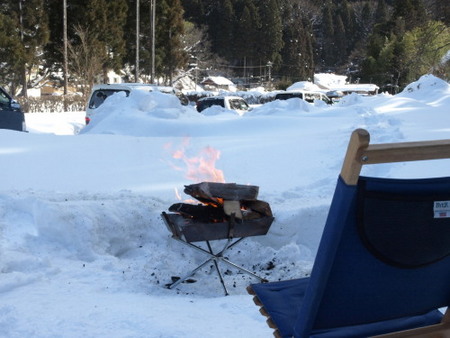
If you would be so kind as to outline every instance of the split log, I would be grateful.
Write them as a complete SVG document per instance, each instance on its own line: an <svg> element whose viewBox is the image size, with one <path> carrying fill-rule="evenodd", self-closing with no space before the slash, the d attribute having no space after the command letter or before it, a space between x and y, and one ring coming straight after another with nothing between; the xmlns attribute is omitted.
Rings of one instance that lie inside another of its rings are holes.
<svg viewBox="0 0 450 338"><path fill-rule="evenodd" d="M201 222L221 222L225 220L226 216L222 208L209 205L196 205L181 203L176 203L169 207L169 211L178 213L185 216L191 217Z"/></svg>
<svg viewBox="0 0 450 338"><path fill-rule="evenodd" d="M231 201L250 200L256 200L259 192L259 187L250 185L241 185L234 183L224 183L206 182L202 182L202 183L185 186L184 192L197 199L201 201L217 201L218 198Z"/></svg>
<svg viewBox="0 0 450 338"><path fill-rule="evenodd" d="M238 219L242 219L243 217L242 211L241 209L241 205L239 201L231 201L225 200L223 204L223 209L226 215L230 216L234 213L234 217Z"/></svg>
<svg viewBox="0 0 450 338"><path fill-rule="evenodd" d="M242 207L251 211L257 212L258 213L263 216L267 216L271 217L273 216L269 203L259 200L253 200L249 201L245 200L247 201L242 201Z"/></svg>

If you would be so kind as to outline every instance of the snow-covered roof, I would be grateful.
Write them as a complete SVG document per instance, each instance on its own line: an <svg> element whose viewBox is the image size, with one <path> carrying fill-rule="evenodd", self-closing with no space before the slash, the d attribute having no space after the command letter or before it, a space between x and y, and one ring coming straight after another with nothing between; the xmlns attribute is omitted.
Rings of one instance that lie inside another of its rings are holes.
<svg viewBox="0 0 450 338"><path fill-rule="evenodd" d="M342 86L336 86L331 89L333 90L345 92L373 92L378 90L379 88L377 85L373 84L346 84Z"/></svg>
<svg viewBox="0 0 450 338"><path fill-rule="evenodd" d="M351 84L347 82L347 76L343 75L338 75L331 73L320 73L314 75L314 83L321 88L332 91L340 91L345 93L352 92L376 92L379 88L376 84Z"/></svg>
<svg viewBox="0 0 450 338"><path fill-rule="evenodd" d="M301 81L295 83L286 89L289 90L298 90L317 91L323 91L322 88L321 88L315 84L308 81Z"/></svg>
<svg viewBox="0 0 450 338"><path fill-rule="evenodd" d="M314 83L320 87L324 89L335 89L336 86L342 86L346 84L347 82L347 76L343 75L337 75L333 73L317 73L319 74L314 74Z"/></svg>
<svg viewBox="0 0 450 338"><path fill-rule="evenodd" d="M212 82L216 84L217 85L234 86L234 83L230 80L224 77L218 76L211 76L207 78L201 83L208 82Z"/></svg>

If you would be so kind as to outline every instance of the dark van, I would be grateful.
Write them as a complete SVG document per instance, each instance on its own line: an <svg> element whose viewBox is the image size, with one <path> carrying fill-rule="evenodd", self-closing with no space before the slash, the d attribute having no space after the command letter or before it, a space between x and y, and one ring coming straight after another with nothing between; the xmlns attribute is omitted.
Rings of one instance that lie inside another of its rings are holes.
<svg viewBox="0 0 450 338"><path fill-rule="evenodd" d="M307 91L299 90L290 90L292 91L287 91L280 93L279 93L275 96L275 100L287 100L293 98L299 98L305 101L310 103L314 103L317 100L321 100L327 103L327 104L331 104L332 102L325 94L318 92Z"/></svg>
<svg viewBox="0 0 450 338"><path fill-rule="evenodd" d="M20 131L26 131L25 119L24 114L19 104L0 86L0 129L8 129Z"/></svg>

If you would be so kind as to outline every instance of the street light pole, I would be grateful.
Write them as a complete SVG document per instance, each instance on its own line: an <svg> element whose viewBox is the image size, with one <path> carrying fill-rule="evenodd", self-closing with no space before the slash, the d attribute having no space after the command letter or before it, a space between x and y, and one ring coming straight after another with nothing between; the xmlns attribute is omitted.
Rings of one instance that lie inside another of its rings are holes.
<svg viewBox="0 0 450 338"><path fill-rule="evenodd" d="M272 87L272 77L271 72L273 64L271 61L268 61L267 65L268 69L268 75L269 87L269 91Z"/></svg>

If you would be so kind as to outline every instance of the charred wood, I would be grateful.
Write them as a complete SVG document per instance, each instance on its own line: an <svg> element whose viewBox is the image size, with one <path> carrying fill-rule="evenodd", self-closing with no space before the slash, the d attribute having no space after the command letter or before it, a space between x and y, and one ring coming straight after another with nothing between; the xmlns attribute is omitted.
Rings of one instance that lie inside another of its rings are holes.
<svg viewBox="0 0 450 338"><path fill-rule="evenodd" d="M201 183L195 184L185 186L184 192L189 195L201 201L217 201L218 198L231 201L250 200L256 200L259 192L259 186L244 185L240 185L235 183L226 183L204 182Z"/></svg>
<svg viewBox="0 0 450 338"><path fill-rule="evenodd" d="M223 221L227 218L226 215L221 207L219 207L208 205L196 205L181 203L176 203L169 207L169 211L178 213L184 216L192 218L201 222L212 222Z"/></svg>

